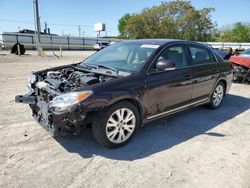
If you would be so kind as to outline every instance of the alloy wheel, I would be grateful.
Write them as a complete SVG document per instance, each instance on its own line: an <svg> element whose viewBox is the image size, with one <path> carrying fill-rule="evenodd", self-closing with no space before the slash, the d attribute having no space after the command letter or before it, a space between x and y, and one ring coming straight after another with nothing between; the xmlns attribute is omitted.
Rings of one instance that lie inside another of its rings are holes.
<svg viewBox="0 0 250 188"><path fill-rule="evenodd" d="M131 110L127 108L121 108L112 113L108 120L106 124L106 135L109 140L113 143L120 143L124 142L130 138L134 131L136 126L136 117L132 110Z"/></svg>
<svg viewBox="0 0 250 188"><path fill-rule="evenodd" d="M212 99L215 106L219 106L222 100L224 93L224 89L222 85L221 84L217 85L217 86L214 91Z"/></svg>

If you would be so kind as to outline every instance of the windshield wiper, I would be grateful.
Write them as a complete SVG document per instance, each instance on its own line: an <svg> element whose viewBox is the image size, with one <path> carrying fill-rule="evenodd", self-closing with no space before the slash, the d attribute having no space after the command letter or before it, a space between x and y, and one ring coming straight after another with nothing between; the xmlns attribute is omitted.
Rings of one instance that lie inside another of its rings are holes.
<svg viewBox="0 0 250 188"><path fill-rule="evenodd" d="M97 69L103 68L111 70L115 72L115 73L117 77L119 72L118 69L108 66L99 64L97 65L84 63L80 65L83 66L81 67L88 69L94 68Z"/></svg>
<svg viewBox="0 0 250 188"><path fill-rule="evenodd" d="M116 74L117 77L119 72L118 69L108 66L99 64L98 65L97 64L98 68L103 68L111 70L113 70Z"/></svg>
<svg viewBox="0 0 250 188"><path fill-rule="evenodd" d="M84 64L79 65L82 67L88 69L93 68L98 69L98 66L90 64L82 63Z"/></svg>

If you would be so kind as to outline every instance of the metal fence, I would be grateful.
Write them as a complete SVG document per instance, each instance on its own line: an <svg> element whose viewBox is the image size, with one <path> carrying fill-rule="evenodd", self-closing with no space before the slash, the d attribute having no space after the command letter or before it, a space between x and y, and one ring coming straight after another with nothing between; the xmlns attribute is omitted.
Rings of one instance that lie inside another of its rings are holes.
<svg viewBox="0 0 250 188"><path fill-rule="evenodd" d="M105 38L83 37L62 36L52 35L41 35L40 40L40 45L41 45L43 49L49 49L54 50L62 48L64 49L71 50L89 50L93 49L93 45L97 42L115 42L119 41L119 39L111 38ZM5 32L1 34L0 35L0 43L3 49L4 48L8 48L12 47L15 43L19 43L24 45L26 49L35 49L36 45L36 39L34 34L27 34L17 33Z"/></svg>
<svg viewBox="0 0 250 188"><path fill-rule="evenodd" d="M246 49L250 48L250 43L240 43L224 42L209 42L205 43L208 44L212 46L214 48L218 48L218 49L231 47L234 51L236 49L238 48L242 48Z"/></svg>
<svg viewBox="0 0 250 188"><path fill-rule="evenodd" d="M52 50L64 49L65 50L89 50L93 49L93 45L97 42L115 42L120 41L119 39L115 38L105 38L83 37L61 36L53 35L41 35L41 42L40 42L43 49ZM14 44L18 42L24 45L26 49L35 49L36 47L36 39L34 34L27 34L8 32L3 32L0 36L0 46L3 48L11 48ZM231 47L235 50L237 48L246 48L244 49L250 48L250 43L237 43L211 42L201 42L211 46L214 48L224 48Z"/></svg>

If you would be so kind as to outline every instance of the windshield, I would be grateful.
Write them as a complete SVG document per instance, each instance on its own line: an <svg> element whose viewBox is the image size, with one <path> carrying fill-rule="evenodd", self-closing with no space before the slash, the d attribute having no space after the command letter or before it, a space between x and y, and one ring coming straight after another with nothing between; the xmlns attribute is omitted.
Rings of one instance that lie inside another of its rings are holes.
<svg viewBox="0 0 250 188"><path fill-rule="evenodd" d="M246 50L239 55L241 56L250 57L250 49Z"/></svg>
<svg viewBox="0 0 250 188"><path fill-rule="evenodd" d="M131 41L132 42L120 42L111 45L94 54L83 62L84 63L91 65L97 65L95 66L101 65L111 67L116 69L119 71L131 72L132 73L138 71L143 65L146 61L149 56L159 47L159 45L145 44L143 44Z"/></svg>

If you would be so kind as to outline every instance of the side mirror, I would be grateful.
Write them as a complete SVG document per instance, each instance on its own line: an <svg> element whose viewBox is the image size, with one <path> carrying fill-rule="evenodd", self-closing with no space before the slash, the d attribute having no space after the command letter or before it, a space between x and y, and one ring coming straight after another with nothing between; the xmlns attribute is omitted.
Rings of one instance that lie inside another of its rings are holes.
<svg viewBox="0 0 250 188"><path fill-rule="evenodd" d="M175 63L170 60L161 60L156 63L156 68L159 70L175 70Z"/></svg>

